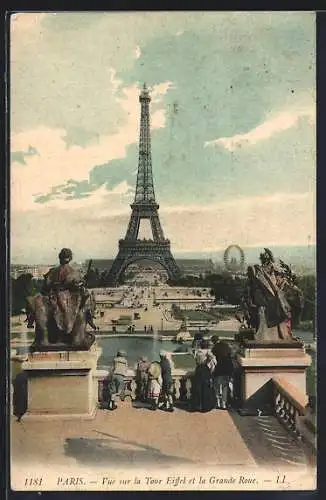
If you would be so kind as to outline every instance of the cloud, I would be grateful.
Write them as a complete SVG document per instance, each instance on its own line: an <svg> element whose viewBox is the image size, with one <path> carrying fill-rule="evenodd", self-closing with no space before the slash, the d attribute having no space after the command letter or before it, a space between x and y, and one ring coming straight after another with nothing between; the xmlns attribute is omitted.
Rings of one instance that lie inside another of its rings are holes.
<svg viewBox="0 0 326 500"><path fill-rule="evenodd" d="M41 22L44 18L46 14L44 13L16 13L11 16L11 30L14 35L21 32L29 32L34 30L38 28Z"/></svg>
<svg viewBox="0 0 326 500"><path fill-rule="evenodd" d="M284 131L296 125L301 118L308 118L309 123L313 124L315 120L315 108L313 107L301 108L303 109L284 111L273 115L261 124L248 132L243 134L237 134L231 137L222 137L212 141L205 142L205 147L210 146L218 145L222 146L230 151L233 151L243 146L251 146L256 144L261 141L267 140L273 137L274 135Z"/></svg>
<svg viewBox="0 0 326 500"><path fill-rule="evenodd" d="M175 251L190 251L195 252L219 250L225 248L231 244L237 244L241 246L284 245L305 245L308 235L314 235L315 219L314 221L315 205L313 193L279 193L264 196L238 198L225 202L206 206L172 207L163 208L161 215L162 223L165 231L173 243ZM195 231L196 237L192 237Z"/></svg>
<svg viewBox="0 0 326 500"><path fill-rule="evenodd" d="M115 187L112 191L112 194L126 195L127 194L134 190L135 189L126 182L127 181L123 181Z"/></svg>
<svg viewBox="0 0 326 500"><path fill-rule="evenodd" d="M46 16L54 16L55 13L16 13L11 15L11 22L10 26L11 36L11 42L10 46L12 59L16 58L24 46L25 50L29 46L40 44L44 38L44 33L41 25Z"/></svg>
<svg viewBox="0 0 326 500"><path fill-rule="evenodd" d="M136 84L123 89L122 96L115 98L124 112L125 120L116 133L101 136L89 146L84 148L76 145L66 148L66 129L51 129L43 127L13 135L11 145L13 153L20 151L28 150L30 144L34 144L39 154L35 156L24 156L26 167L23 171L16 159L12 164L11 189L12 189L11 200L13 210L36 210L40 208L35 201L35 196L46 195L56 186L66 186L66 182L70 179L81 181L88 179L90 170L94 167L126 156L126 150L129 145L134 144L138 141L139 119L139 89ZM159 107L152 115L152 129L159 129L165 127L165 108ZM153 87L153 93L157 103L161 104L163 96L171 86L172 82L163 82ZM114 81L115 73L113 69L111 73ZM15 153L12 159L15 160Z"/></svg>
<svg viewBox="0 0 326 500"><path fill-rule="evenodd" d="M134 51L134 53L135 59L139 59L141 55L141 50L139 46L140 45L137 45Z"/></svg>
<svg viewBox="0 0 326 500"><path fill-rule="evenodd" d="M266 196L261 196L239 197L222 202L204 205L172 205L168 207L162 207L162 213L190 213L195 212L208 213L213 212L215 213L219 210L229 210L227 209L238 207L240 212L246 210L252 206L261 204L265 205L268 204L277 206L286 203L295 201L300 202L311 198L311 194L306 192L300 193L290 193L276 192Z"/></svg>
<svg viewBox="0 0 326 500"><path fill-rule="evenodd" d="M283 245L291 246L306 245L308 236L311 236L310 243L315 244L315 202L313 193L287 193L277 192L267 196L239 198L231 201L204 206L195 205L162 207L160 211L160 218L165 235L171 240L172 252L189 252L218 251L233 243L243 247ZM124 237L131 212L126 198L122 198L119 194L128 192L128 184L122 183L114 192L108 193L102 188L91 194L89 198L61 203L52 202L41 212L30 211L12 214L12 259L17 262L27 260L32 263L40 241L47 241L46 249L42 249L42 262L51 262L55 260L58 249L63 246L72 247L77 253L76 260L83 260L90 256L111 258L116 255L118 240Z"/></svg>
<svg viewBox="0 0 326 500"><path fill-rule="evenodd" d="M11 162L17 162L26 165L26 157L30 156L39 155L39 152L33 147L29 145L28 150L26 151L16 151L11 154Z"/></svg>
<svg viewBox="0 0 326 500"><path fill-rule="evenodd" d="M46 208L59 209L62 207L62 201L69 202L69 209L84 208L91 207L95 205L102 208L108 205L112 211L112 196L117 196L120 198L126 197L130 198L134 193L134 187L129 185L127 181L125 180L117 184L113 189L109 190L106 184L99 186L86 186L87 189L78 192L78 182L69 179L66 184L53 187L50 193L46 194L38 193L35 199L39 204L46 204Z"/></svg>
<svg viewBox="0 0 326 500"><path fill-rule="evenodd" d="M154 103L161 102L163 96L171 89L175 89L176 87L172 81L167 81L156 85L152 88L151 93L152 102Z"/></svg>

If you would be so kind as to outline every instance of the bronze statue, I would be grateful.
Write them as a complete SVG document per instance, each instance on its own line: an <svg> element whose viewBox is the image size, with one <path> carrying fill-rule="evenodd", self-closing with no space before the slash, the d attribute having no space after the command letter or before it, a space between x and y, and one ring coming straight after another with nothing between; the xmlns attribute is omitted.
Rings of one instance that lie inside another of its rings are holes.
<svg viewBox="0 0 326 500"><path fill-rule="evenodd" d="M50 269L44 277L43 289L39 295L29 298L30 306L34 314L35 326L35 339L32 345L32 350L54 345L60 345L83 349L87 349L94 342L95 336L86 331L87 324L96 329L93 320L95 308L95 302L93 297L86 289L86 279L82 279L79 273L70 264L72 253L70 249L64 247L59 254L60 265Z"/></svg>
<svg viewBox="0 0 326 500"><path fill-rule="evenodd" d="M260 341L269 341L292 340L292 326L297 324L303 305L303 295L295 283L295 277L290 268L282 260L277 267L272 253L269 249L265 248L264 253L260 254L261 265L249 266L247 271L248 279L248 283L247 292L243 300L244 317L246 318L247 326L255 331L255 340Z"/></svg>

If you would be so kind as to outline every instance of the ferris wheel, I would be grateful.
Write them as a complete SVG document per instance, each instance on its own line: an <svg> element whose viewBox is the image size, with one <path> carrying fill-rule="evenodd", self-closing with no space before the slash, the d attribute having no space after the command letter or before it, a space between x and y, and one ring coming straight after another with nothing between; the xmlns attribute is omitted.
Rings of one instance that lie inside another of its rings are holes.
<svg viewBox="0 0 326 500"><path fill-rule="evenodd" d="M244 252L240 246L236 245L231 245L226 248L226 249L224 253L224 260L225 268L230 271L237 271L235 270L243 271L245 262L245 256ZM238 258L235 257L234 254L237 255Z"/></svg>

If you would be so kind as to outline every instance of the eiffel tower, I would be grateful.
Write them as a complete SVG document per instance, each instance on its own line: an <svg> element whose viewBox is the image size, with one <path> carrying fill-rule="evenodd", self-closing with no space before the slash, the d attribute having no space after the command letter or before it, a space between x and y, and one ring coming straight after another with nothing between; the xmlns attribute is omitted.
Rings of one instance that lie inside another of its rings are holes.
<svg viewBox="0 0 326 500"><path fill-rule="evenodd" d="M119 240L119 251L105 280L108 285L114 285L118 283L122 274L129 265L133 263L144 259L159 263L167 272L170 279L176 278L180 276L180 271L171 252L169 239L165 239L158 213L159 206L156 201L155 196L152 169L150 126L150 118L149 105L151 100L148 89L144 83L139 99L141 107L138 170L135 196L134 201L130 206L132 211L125 238ZM138 239L140 223L142 219L148 219L150 223L153 239L143 240Z"/></svg>

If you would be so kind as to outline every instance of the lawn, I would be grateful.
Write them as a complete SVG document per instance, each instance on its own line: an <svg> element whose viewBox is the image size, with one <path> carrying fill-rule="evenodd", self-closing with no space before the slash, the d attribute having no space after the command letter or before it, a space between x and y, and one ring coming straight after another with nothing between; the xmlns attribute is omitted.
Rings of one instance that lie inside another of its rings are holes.
<svg viewBox="0 0 326 500"><path fill-rule="evenodd" d="M181 320L187 319L189 321L216 321L217 317L213 314L205 311L191 310L179 310L174 313L174 319Z"/></svg>

